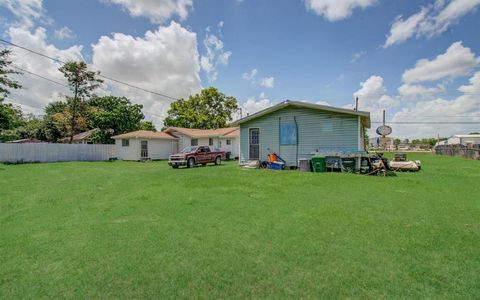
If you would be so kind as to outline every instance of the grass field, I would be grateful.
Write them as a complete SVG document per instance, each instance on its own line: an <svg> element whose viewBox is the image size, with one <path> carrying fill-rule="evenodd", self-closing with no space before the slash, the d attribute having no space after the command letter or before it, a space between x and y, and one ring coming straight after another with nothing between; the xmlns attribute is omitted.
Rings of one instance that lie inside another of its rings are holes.
<svg viewBox="0 0 480 300"><path fill-rule="evenodd" d="M344 174L301 173L292 171L242 170L232 162L221 166L173 170L163 162L140 163L130 162L54 163L46 164L0 165L0 299L52 297L57 298L331 298L478 298L480 294L480 162L448 157L410 154L410 158L422 160L424 169L419 173L403 173L396 177L383 178Z"/></svg>

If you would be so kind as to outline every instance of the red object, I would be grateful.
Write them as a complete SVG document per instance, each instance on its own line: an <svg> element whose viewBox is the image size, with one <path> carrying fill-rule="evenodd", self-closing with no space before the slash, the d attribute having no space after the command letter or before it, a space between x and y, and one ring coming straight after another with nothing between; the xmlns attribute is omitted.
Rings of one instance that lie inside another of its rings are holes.
<svg viewBox="0 0 480 300"><path fill-rule="evenodd" d="M168 164L173 167L176 168L180 166L185 166L192 167L195 165L211 163L219 164L221 161L226 159L226 155L224 151L211 151L210 147L206 146L192 146L190 147L186 147L182 152L171 155L169 159Z"/></svg>
<svg viewBox="0 0 480 300"><path fill-rule="evenodd" d="M278 157L277 157L276 153L270 153L269 155L268 153L267 160L270 164L271 163L278 161Z"/></svg>

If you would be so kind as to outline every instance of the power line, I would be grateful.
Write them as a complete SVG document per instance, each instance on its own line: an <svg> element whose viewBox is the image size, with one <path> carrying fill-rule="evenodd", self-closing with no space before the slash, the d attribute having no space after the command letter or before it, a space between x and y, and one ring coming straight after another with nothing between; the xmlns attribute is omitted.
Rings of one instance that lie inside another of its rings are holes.
<svg viewBox="0 0 480 300"><path fill-rule="evenodd" d="M420 125L425 124L480 124L480 121L475 121L471 122L467 121L451 122L440 121L436 122L432 121L432 122L425 121L427 122L417 121L398 121L394 122L384 122L387 124L404 124L402 125L411 124L416 124ZM375 121L370 123L374 124L383 124L383 122L377 121Z"/></svg>
<svg viewBox="0 0 480 300"><path fill-rule="evenodd" d="M97 76L129 87L149 93L166 98L173 100L177 100L179 99L165 94L149 90L129 83L101 74L97 74ZM64 64L65 62L61 60L47 55L31 49L24 47L11 42L0 38L0 42L16 47L29 52L43 57L59 63ZM101 70L94 70L99 72Z"/></svg>
<svg viewBox="0 0 480 300"><path fill-rule="evenodd" d="M59 82L46 77L30 71L24 69L19 67L12 64L11 66L21 71L37 77L39 78L50 82L61 86L67 88L69 88L68 85L63 84ZM32 108L39 109L43 110L44 108L36 106L29 105L29 104L18 103L16 104L27 106ZM145 113L152 116L161 117L165 117L152 112L146 111L143 112Z"/></svg>
<svg viewBox="0 0 480 300"><path fill-rule="evenodd" d="M40 78L48 81L55 84L59 85L63 87L68 88L68 85L66 85L57 81L53 80L43 76L30 71L24 69L19 67L12 64L11 66L21 71L29 74Z"/></svg>

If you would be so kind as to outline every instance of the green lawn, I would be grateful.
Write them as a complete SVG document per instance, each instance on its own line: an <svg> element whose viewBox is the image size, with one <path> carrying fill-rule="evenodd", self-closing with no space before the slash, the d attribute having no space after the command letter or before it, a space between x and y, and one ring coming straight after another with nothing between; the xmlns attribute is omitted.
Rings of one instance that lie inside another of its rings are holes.
<svg viewBox="0 0 480 300"><path fill-rule="evenodd" d="M345 174L300 173L293 171L242 170L233 162L221 166L173 170L163 162L138 163L130 162L53 163L47 164L0 165L0 299L19 298L266 298L475 298L480 296L480 162L457 158L410 154L410 158L422 160L424 169L419 173L404 173L388 178Z"/></svg>

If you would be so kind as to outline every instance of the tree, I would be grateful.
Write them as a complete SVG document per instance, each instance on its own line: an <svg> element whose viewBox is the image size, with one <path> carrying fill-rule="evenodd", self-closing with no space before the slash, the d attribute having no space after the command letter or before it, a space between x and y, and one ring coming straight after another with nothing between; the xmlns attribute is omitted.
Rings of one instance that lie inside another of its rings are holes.
<svg viewBox="0 0 480 300"><path fill-rule="evenodd" d="M21 124L22 120L22 114L20 108L16 107L11 104L7 104L3 103L5 97L7 97L10 93L9 89L18 89L22 86L16 81L10 78L9 79L9 75L16 74L22 74L10 68L12 61L8 59L12 51L9 49L4 49L0 51L0 131L6 130L10 130Z"/></svg>
<svg viewBox="0 0 480 300"><path fill-rule="evenodd" d="M10 78L9 79L9 75L14 74L21 74L21 72L16 71L10 68L12 61L8 60L11 53L11 49L4 49L0 51L0 105L4 98L8 96L10 92L9 89L18 89L22 86L16 81Z"/></svg>
<svg viewBox="0 0 480 300"><path fill-rule="evenodd" d="M398 146L401 144L401 140L399 138L395 138L393 142L394 142L394 145L397 150L398 150Z"/></svg>
<svg viewBox="0 0 480 300"><path fill-rule="evenodd" d="M85 101L79 101L74 105L72 98L67 98L67 102L58 101L49 103L44 109L46 114L44 118L44 134L47 141L52 142L58 142L60 139L68 137L71 139L71 131L72 117L74 121L76 132L82 132L92 128L90 127L89 114L90 108ZM75 114L71 109L75 106Z"/></svg>
<svg viewBox="0 0 480 300"><path fill-rule="evenodd" d="M70 110L69 123L70 127L69 129L70 143L72 143L74 135L79 132L77 116L77 111L80 105L86 98L90 97L95 89L99 87L103 81L95 77L100 74L98 72L88 71L86 63L82 62L68 61L58 70L63 73L68 82L69 87L73 94L73 97L68 98L70 106Z"/></svg>
<svg viewBox="0 0 480 300"><path fill-rule="evenodd" d="M0 141L4 142L7 141L15 140L20 138L18 134L15 129L20 126L24 123L21 109L9 103L5 104L0 102Z"/></svg>
<svg viewBox="0 0 480 300"><path fill-rule="evenodd" d="M141 130L156 131L156 128L152 121L144 121L140 122L140 125L138 129Z"/></svg>
<svg viewBox="0 0 480 300"><path fill-rule="evenodd" d="M21 109L9 103L3 104L5 103L0 103L0 131L3 130L11 130L21 125L23 122Z"/></svg>
<svg viewBox="0 0 480 300"><path fill-rule="evenodd" d="M236 98L230 96L226 96L215 88L211 87L201 91L200 93L189 97L188 100L182 99L176 101L171 104L168 114L164 121L164 127L179 127L205 129L213 129L226 127L228 122L232 120L232 114L238 110L238 106Z"/></svg>
<svg viewBox="0 0 480 300"><path fill-rule="evenodd" d="M362 126L363 132L363 137L364 147L366 150L369 146L369 137L367 128L363 127Z"/></svg>
<svg viewBox="0 0 480 300"><path fill-rule="evenodd" d="M101 129L93 135L93 140L98 143L105 143L107 144L115 142L111 139L111 135L116 135L140 129L144 118L142 111L143 106L138 104L133 104L125 97L106 96L104 97L95 97L87 102L90 108L89 118L90 120L90 127Z"/></svg>
<svg viewBox="0 0 480 300"><path fill-rule="evenodd" d="M44 122L42 119L38 118L31 114L22 119L22 124L15 128L10 130L4 130L0 136L0 140L7 141L11 140L24 139L31 139L46 140L44 132Z"/></svg>

